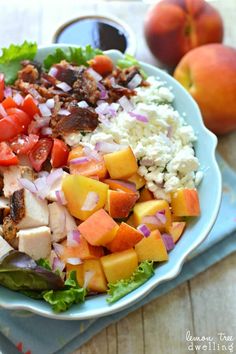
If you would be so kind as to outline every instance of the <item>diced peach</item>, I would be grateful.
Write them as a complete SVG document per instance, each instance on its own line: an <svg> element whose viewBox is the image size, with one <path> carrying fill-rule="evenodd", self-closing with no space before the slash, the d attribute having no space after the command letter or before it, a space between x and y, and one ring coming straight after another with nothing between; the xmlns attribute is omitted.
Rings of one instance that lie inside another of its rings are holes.
<svg viewBox="0 0 236 354"><path fill-rule="evenodd" d="M168 260L168 256L166 248L164 243L161 237L159 230L155 230L151 232L151 233L148 237L144 237L140 242L135 245L135 250L138 256L139 263L140 262L147 260L152 261L157 261L159 262Z"/></svg>
<svg viewBox="0 0 236 354"><path fill-rule="evenodd" d="M161 232L167 230L167 229L171 224L171 215L169 205L166 200L152 200L135 204L133 211L134 211L134 222L136 227L141 224L145 223L151 231L158 228ZM158 225L149 223L143 221L144 216L155 216L156 213L164 210L165 212L166 222L164 223L159 223Z"/></svg>
<svg viewBox="0 0 236 354"><path fill-rule="evenodd" d="M138 258L136 253L133 249L129 249L124 251L120 252L113 253L102 257L101 260L102 265L106 278L108 282L115 282L119 280L129 278L133 273L137 267L138 265Z"/></svg>
<svg viewBox="0 0 236 354"><path fill-rule="evenodd" d="M91 159L89 161L82 164L69 164L70 168L70 173L72 174L76 174L85 176L89 177L96 176L100 179L106 178L107 174L107 170L105 165L105 161L102 155L99 160ZM69 154L68 161L69 162L74 159L81 157L85 157L86 156L83 151L83 146L76 146L78 147L72 149Z"/></svg>
<svg viewBox="0 0 236 354"><path fill-rule="evenodd" d="M146 180L136 172L136 173L132 175L132 176L128 178L128 181L135 183L136 187L137 190L141 189L144 185L145 187L146 181Z"/></svg>
<svg viewBox="0 0 236 354"><path fill-rule="evenodd" d="M133 193L129 193L116 191L112 190L108 190L107 199L106 209L107 209L109 213L112 218L123 218L128 217L129 214L135 203L137 199L137 194Z"/></svg>
<svg viewBox="0 0 236 354"><path fill-rule="evenodd" d="M143 238L143 234L134 228L127 224L123 222L122 222L119 228L115 237L112 242L106 245L107 248L112 252L117 252L132 248L133 247Z"/></svg>
<svg viewBox="0 0 236 354"><path fill-rule="evenodd" d="M138 201L139 202L146 202L144 201L154 200L154 198L153 193L146 188L143 188L140 193L140 197Z"/></svg>
<svg viewBox="0 0 236 354"><path fill-rule="evenodd" d="M131 226L135 228L134 219L133 213L132 213L127 220L126 223Z"/></svg>
<svg viewBox="0 0 236 354"><path fill-rule="evenodd" d="M104 251L102 247L100 246L93 246L88 243L85 238L81 235L80 237L80 241L78 245L79 246L67 246L67 240L65 240L61 243L64 247L64 252L61 257L65 262L68 258L79 258L83 260L87 259L91 259L98 258L104 255Z"/></svg>
<svg viewBox="0 0 236 354"><path fill-rule="evenodd" d="M67 175L63 180L62 184L62 188L66 198L67 202L67 206L71 214L77 218L81 220L85 220L96 211L100 209L105 205L107 197L108 185L99 181L84 176L78 175ZM98 197L98 201L95 206L92 210L82 210L86 199L88 196L89 192L95 192Z"/></svg>
<svg viewBox="0 0 236 354"><path fill-rule="evenodd" d="M105 164L111 178L117 179L122 178L126 178L131 176L135 173L136 173L138 169L138 165L135 157L131 148L129 147L122 150L104 155Z"/></svg>
<svg viewBox="0 0 236 354"><path fill-rule="evenodd" d="M90 292L97 292L101 293L106 292L107 288L107 283L101 263L99 259L92 259L90 260L85 260L82 264L78 265L72 265L68 264L66 265L67 273L71 272L73 270L77 271L76 272L77 280L80 286L83 287L86 275L87 272L88 276L88 282L87 287Z"/></svg>
<svg viewBox="0 0 236 354"><path fill-rule="evenodd" d="M110 215L108 215L104 209L100 209L100 210L96 212L78 226L78 229L83 237L92 245L97 246L105 246L106 244L111 242L114 238L118 229L118 225L112 218Z"/></svg>
<svg viewBox="0 0 236 354"><path fill-rule="evenodd" d="M183 233L184 230L186 225L186 222L173 222L171 226L168 230L169 234L171 235L175 243L177 242Z"/></svg>
<svg viewBox="0 0 236 354"><path fill-rule="evenodd" d="M200 207L199 202L198 193L196 189L178 189L178 190L172 193L171 194L171 203L172 211L175 216L199 216L200 214Z"/></svg>
<svg viewBox="0 0 236 354"><path fill-rule="evenodd" d="M110 189L114 190L121 191L129 193L135 193L135 184L132 182L128 182L127 184L127 181L119 180L110 179L106 179L102 181L107 184L108 184Z"/></svg>

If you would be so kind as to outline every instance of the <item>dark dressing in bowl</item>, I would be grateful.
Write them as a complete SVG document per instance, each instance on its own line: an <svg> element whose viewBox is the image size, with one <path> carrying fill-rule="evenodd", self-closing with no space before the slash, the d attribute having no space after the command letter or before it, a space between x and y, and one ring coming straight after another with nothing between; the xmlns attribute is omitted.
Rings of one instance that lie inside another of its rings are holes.
<svg viewBox="0 0 236 354"><path fill-rule="evenodd" d="M124 53L128 47L129 35L122 26L114 21L101 17L83 17L76 20L70 22L59 28L54 37L54 42L59 43L73 44L77 44L83 46L89 44L94 47L103 50L115 49L119 50Z"/></svg>

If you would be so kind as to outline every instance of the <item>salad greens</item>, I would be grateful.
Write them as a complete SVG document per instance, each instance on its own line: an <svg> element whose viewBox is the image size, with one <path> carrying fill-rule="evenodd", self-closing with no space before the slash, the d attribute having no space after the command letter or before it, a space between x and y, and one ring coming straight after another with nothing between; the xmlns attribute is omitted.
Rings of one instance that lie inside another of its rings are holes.
<svg viewBox="0 0 236 354"><path fill-rule="evenodd" d="M85 48L79 47L77 48L69 47L69 51L63 51L62 49L58 48L56 49L54 53L49 55L45 58L44 63L43 63L45 68L48 69L54 64L58 63L62 60L66 60L71 63L73 63L77 65L81 65L88 66L88 61L92 59L95 55L104 53L101 50L92 48L89 44Z"/></svg>
<svg viewBox="0 0 236 354"><path fill-rule="evenodd" d="M51 289L59 289L63 288L64 284L61 278L58 274L54 273L47 269L38 265L33 259L24 253L17 251L13 250L6 254L0 261L0 284L4 286L13 290L32 290L39 291Z"/></svg>
<svg viewBox="0 0 236 354"><path fill-rule="evenodd" d="M86 294L86 289L80 287L77 281L76 276L76 271L71 271L69 277L65 282L63 290L48 290L40 292L27 290L28 291L20 291L25 295L34 299L40 300L44 300L49 303L52 307L53 311L57 313L66 311L68 309L74 304L80 303L84 302Z"/></svg>
<svg viewBox="0 0 236 354"><path fill-rule="evenodd" d="M135 66L139 68L139 70L144 80L145 79L147 78L147 74L141 68L140 64L136 58L129 54L125 54L123 58L118 60L117 62L117 66L121 69L125 69L131 67L131 66Z"/></svg>
<svg viewBox="0 0 236 354"><path fill-rule="evenodd" d="M140 286L144 283L154 274L153 263L154 262L148 261L143 261L137 268L133 274L129 279L123 279L114 283L109 283L108 286L109 288L108 293L109 297L107 298L107 302L109 303L113 303L115 302L126 295Z"/></svg>
<svg viewBox="0 0 236 354"><path fill-rule="evenodd" d="M25 41L22 45L16 45L12 44L7 48L2 48L2 54L0 57L0 72L4 73L5 77L5 81L8 85L15 82L17 76L17 72L20 70L21 66L20 62L23 60L32 60L34 59L37 52L37 45L38 44Z"/></svg>
<svg viewBox="0 0 236 354"><path fill-rule="evenodd" d="M44 292L43 293L43 299L51 305L54 312L58 312L57 313L65 311L70 308L73 304L76 304L84 302L86 294L86 289L80 287L77 281L76 276L76 271L71 271L70 274L69 278L64 282L65 288L62 290L52 290Z"/></svg>

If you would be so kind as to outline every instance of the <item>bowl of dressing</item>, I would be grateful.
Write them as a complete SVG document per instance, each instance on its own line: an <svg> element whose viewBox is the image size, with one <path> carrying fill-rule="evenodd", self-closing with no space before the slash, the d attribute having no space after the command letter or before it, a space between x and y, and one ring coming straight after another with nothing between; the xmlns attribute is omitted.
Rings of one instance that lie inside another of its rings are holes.
<svg viewBox="0 0 236 354"><path fill-rule="evenodd" d="M136 40L134 32L131 29L126 23L114 17L91 15L89 16L82 16L71 20L63 24L58 28L53 36L52 41L53 43L70 44L79 45L83 47L89 44L94 48L98 48L104 51L106 50L115 49L123 53L134 55L136 51Z"/></svg>

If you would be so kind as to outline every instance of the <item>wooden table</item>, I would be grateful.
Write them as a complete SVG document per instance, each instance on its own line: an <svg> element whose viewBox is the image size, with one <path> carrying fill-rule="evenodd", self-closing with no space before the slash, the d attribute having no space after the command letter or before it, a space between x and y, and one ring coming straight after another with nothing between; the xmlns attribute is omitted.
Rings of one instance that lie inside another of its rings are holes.
<svg viewBox="0 0 236 354"><path fill-rule="evenodd" d="M171 354L182 354L189 353L185 338L187 329L194 335L216 336L218 332L224 332L228 335L236 336L236 304L235 300L236 290L236 258L233 254L199 275L180 286L166 295L155 300L131 314L122 320L104 330L83 347L74 352L74 354ZM25 39L34 40L41 44L49 44L53 33L60 24L67 20L83 14L106 14L114 15L128 22L135 32L138 40L137 57L151 63L155 62L145 45L142 32L142 21L147 5L141 2L133 2L123 1L121 7L121 2L111 2L101 1L96 3L68 0L64 1L54 0L20 0L1 1L2 7L0 14L0 47L16 42L20 43ZM217 0L212 2L222 15L225 23L225 43L235 45L236 37L235 21L236 17L236 0ZM231 165L236 169L236 132L220 138L218 150ZM198 354L210 352L204 351L194 351ZM236 341L233 347L236 353Z"/></svg>

